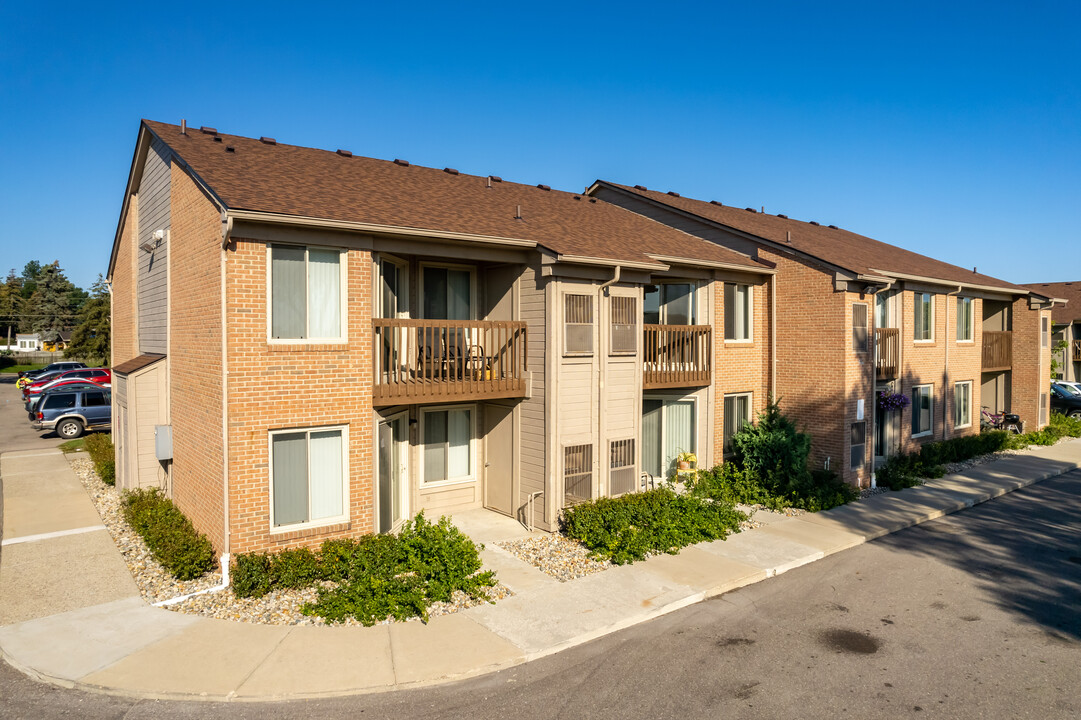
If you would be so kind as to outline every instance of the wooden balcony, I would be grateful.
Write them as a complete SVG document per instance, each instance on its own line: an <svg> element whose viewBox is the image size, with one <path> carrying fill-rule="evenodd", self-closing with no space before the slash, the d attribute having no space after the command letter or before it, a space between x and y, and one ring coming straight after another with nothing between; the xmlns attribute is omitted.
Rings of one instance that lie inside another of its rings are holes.
<svg viewBox="0 0 1081 720"><path fill-rule="evenodd" d="M374 351L374 406L379 406L524 397L527 391L526 359L527 347L526 323L519 321L468 321L393 319L373 319Z"/></svg>
<svg viewBox="0 0 1081 720"><path fill-rule="evenodd" d="M645 324L644 329L643 356L644 360L643 385L645 389L704 386L711 383L712 358L711 325L663 325Z"/></svg>
<svg viewBox="0 0 1081 720"><path fill-rule="evenodd" d="M875 328L875 364L877 380L891 380L899 377L900 363L900 328Z"/></svg>
<svg viewBox="0 0 1081 720"><path fill-rule="evenodd" d="M1072 344L1072 362L1081 362L1081 340L1074 340Z"/></svg>
<svg viewBox="0 0 1081 720"><path fill-rule="evenodd" d="M982 334L982 371L989 372L1008 370L1012 369L1012 331L992 331L984 330Z"/></svg>

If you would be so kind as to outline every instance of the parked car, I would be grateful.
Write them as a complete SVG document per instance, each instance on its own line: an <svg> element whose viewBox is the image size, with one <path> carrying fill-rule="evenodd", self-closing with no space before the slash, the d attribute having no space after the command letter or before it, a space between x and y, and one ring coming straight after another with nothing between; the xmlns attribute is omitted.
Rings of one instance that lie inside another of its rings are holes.
<svg viewBox="0 0 1081 720"><path fill-rule="evenodd" d="M1081 395L1075 395L1064 386L1054 381L1051 385L1050 407L1052 411L1061 413L1075 419L1081 419Z"/></svg>
<svg viewBox="0 0 1081 720"><path fill-rule="evenodd" d="M27 376L19 379L16 384L20 389L25 400L27 393L27 388L36 382L44 383L61 375L65 370L54 370L47 373L42 373L34 377Z"/></svg>
<svg viewBox="0 0 1081 720"><path fill-rule="evenodd" d="M33 420L33 411L43 397L53 392L68 392L83 389L109 389L108 385L85 379L76 378L74 379L59 379L49 384L37 392L29 394L24 401L24 409L28 411Z"/></svg>
<svg viewBox="0 0 1081 720"><path fill-rule="evenodd" d="M89 380L100 385L111 386L111 370L107 368L82 368L78 369L62 371L58 373L40 377L24 387L22 391L24 401L30 397L41 392L45 388L50 387L65 380L82 379Z"/></svg>
<svg viewBox="0 0 1081 720"><path fill-rule="evenodd" d="M1081 383L1077 382L1067 381L1062 380L1058 380L1054 382L1070 391L1074 393L1073 394L1081 396Z"/></svg>
<svg viewBox="0 0 1081 720"><path fill-rule="evenodd" d="M31 425L36 430L54 430L61 438L72 439L80 437L86 429L98 427L107 427L111 425L111 396L109 391L102 388L47 393L40 401Z"/></svg>
<svg viewBox="0 0 1081 720"><path fill-rule="evenodd" d="M38 370L24 371L20 371L18 375L20 379L26 377L33 379L37 379L44 374L64 371L87 367L84 363L75 361L59 361Z"/></svg>

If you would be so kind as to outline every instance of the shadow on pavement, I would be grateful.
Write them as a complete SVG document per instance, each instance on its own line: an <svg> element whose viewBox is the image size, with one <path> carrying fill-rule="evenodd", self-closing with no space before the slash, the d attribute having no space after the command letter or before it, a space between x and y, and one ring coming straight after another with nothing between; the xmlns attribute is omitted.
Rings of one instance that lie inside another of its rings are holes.
<svg viewBox="0 0 1081 720"><path fill-rule="evenodd" d="M980 586L1002 610L1021 615L1042 626L1054 637L1081 640L1081 470L1075 470L978 506L973 510L919 526L908 531L881 538L875 542L899 551L927 556L975 576Z"/></svg>

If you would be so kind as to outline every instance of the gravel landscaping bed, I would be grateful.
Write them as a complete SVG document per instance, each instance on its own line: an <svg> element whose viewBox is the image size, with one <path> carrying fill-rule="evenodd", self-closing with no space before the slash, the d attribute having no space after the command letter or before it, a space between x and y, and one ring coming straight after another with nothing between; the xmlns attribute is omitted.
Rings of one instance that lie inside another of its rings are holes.
<svg viewBox="0 0 1081 720"><path fill-rule="evenodd" d="M122 514L119 491L100 480L89 457L84 453L75 453L68 456L72 468L81 481L124 559L144 600L151 604L219 586L222 576L218 570L192 581L178 581L154 559L141 537L129 527ZM198 595L178 603L165 606L168 610L227 620L274 625L328 625L323 618L303 615L300 610L305 603L317 601L317 588L271 592L262 598L238 598L228 589ZM434 602L428 609L430 618L445 615L482 604L485 600L474 600L464 593L457 592L453 602ZM497 601L513 594L507 587L498 584L486 590L489 601ZM359 621L350 618L342 624L361 625Z"/></svg>

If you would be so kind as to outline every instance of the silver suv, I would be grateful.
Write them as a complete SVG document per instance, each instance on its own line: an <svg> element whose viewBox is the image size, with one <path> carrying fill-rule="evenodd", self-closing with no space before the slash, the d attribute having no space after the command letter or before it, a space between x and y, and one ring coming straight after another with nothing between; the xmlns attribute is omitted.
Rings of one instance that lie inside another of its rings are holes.
<svg viewBox="0 0 1081 720"><path fill-rule="evenodd" d="M36 410L31 425L35 430L54 430L61 437L68 439L79 438L88 428L101 427L109 427L111 423L111 395L107 389L80 389L79 390L50 392L41 399Z"/></svg>

